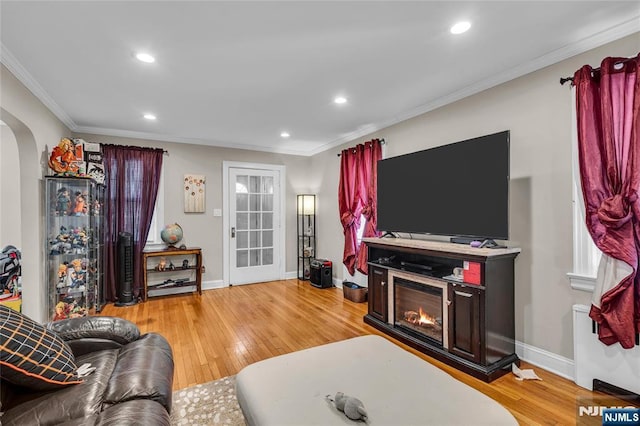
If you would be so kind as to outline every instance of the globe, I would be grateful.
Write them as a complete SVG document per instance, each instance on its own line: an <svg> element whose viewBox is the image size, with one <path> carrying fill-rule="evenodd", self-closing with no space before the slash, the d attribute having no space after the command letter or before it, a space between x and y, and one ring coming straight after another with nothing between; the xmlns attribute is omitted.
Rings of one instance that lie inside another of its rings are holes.
<svg viewBox="0 0 640 426"><path fill-rule="evenodd" d="M174 246L182 240L183 236L183 231L180 225L176 223L170 224L165 226L161 233L161 238L163 242L170 246Z"/></svg>

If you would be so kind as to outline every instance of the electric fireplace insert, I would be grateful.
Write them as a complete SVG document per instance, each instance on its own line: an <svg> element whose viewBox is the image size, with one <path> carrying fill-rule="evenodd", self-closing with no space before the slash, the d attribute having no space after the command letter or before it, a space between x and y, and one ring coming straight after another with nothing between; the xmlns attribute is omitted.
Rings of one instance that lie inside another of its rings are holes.
<svg viewBox="0 0 640 426"><path fill-rule="evenodd" d="M447 335L447 313L445 308L446 296L446 285L425 277L417 277L399 273L392 273L391 282L393 290L393 314L393 325L402 329L409 334L419 339L441 347L446 347Z"/></svg>

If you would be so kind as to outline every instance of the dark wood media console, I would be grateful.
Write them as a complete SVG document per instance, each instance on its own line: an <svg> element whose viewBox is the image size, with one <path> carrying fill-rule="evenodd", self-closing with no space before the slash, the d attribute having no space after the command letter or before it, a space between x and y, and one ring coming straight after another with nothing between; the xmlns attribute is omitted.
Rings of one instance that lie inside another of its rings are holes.
<svg viewBox="0 0 640 426"><path fill-rule="evenodd" d="M511 363L519 364L519 359L515 353L514 288L514 261L521 249L516 248L488 249L444 242L390 238L366 238L369 260L368 291L368 314L363 318L366 323L414 348L473 376L489 382L511 371ZM396 292L408 293L404 289L407 285L414 289L425 289L424 299L433 299L428 304L434 312L431 320L420 321L417 316L422 316L422 307L410 310L405 307L407 296L403 295L396 300ZM417 322L423 327L433 327L428 333L415 332L421 327L412 325L406 327L407 320ZM464 278L454 275L455 268L463 268ZM433 338L433 330L437 330L440 334ZM439 292L439 296L428 296Z"/></svg>

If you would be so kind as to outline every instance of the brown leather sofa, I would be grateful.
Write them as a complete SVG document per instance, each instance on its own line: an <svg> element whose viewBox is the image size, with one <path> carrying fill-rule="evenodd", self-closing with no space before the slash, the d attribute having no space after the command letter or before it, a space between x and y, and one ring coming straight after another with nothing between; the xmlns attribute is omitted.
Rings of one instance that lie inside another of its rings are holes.
<svg viewBox="0 0 640 426"><path fill-rule="evenodd" d="M1 392L3 414L0 418L1 425L170 425L169 416L172 400L172 387L174 366L172 351L166 339L159 334L151 333L140 335L139 329L131 322L115 317L86 317L59 321L45 325L49 329L55 331L71 348L78 366L88 362L97 369L83 379L83 383L48 392L34 392L3 381Z"/></svg>

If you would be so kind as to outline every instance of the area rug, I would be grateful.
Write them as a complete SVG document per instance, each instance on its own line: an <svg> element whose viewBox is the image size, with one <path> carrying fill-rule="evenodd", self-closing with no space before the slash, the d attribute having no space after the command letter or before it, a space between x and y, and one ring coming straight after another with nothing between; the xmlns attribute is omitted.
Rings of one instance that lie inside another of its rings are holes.
<svg viewBox="0 0 640 426"><path fill-rule="evenodd" d="M186 388L173 392L173 400L171 418L171 424L175 426L190 425L217 425L246 426L245 420L237 401L235 389L235 376L229 376L218 380Z"/></svg>

